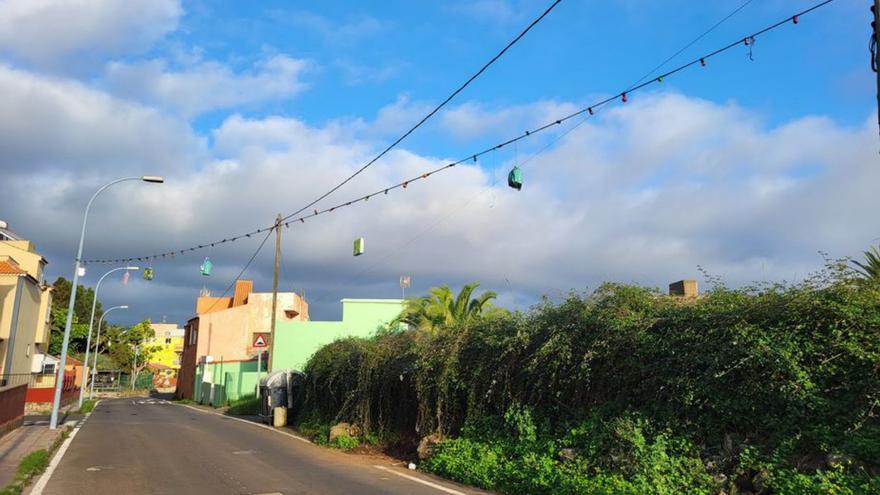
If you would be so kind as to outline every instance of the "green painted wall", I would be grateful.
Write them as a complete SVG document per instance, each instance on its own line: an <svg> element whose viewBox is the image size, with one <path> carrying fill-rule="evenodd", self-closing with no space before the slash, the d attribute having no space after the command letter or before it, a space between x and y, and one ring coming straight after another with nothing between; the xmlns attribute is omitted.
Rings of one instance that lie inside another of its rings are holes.
<svg viewBox="0 0 880 495"><path fill-rule="evenodd" d="M272 369L293 368L301 371L310 357L321 347L339 338L352 336L359 337L367 337L399 315L403 307L404 300L394 299L343 299L343 321L276 321L275 343Z"/></svg>
<svg viewBox="0 0 880 495"><path fill-rule="evenodd" d="M224 406L230 402L238 400L246 396L254 396L258 381L257 360L241 362L216 362L197 366L196 381L194 389L194 396L201 404L212 404L216 407ZM211 398L211 385L209 381L213 381L213 402ZM266 363L262 362L263 376L266 372Z"/></svg>

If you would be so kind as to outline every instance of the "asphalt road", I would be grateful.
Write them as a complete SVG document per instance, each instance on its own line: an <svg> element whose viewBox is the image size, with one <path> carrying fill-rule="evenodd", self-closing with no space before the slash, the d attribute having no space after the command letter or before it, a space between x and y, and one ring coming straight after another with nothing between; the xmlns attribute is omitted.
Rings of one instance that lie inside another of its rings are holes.
<svg viewBox="0 0 880 495"><path fill-rule="evenodd" d="M316 446L259 426L160 400L137 398L104 400L80 428L42 492L54 495L93 494L357 494L469 495L483 492L458 485L365 456L353 455ZM405 476L414 477L422 482L415 481Z"/></svg>

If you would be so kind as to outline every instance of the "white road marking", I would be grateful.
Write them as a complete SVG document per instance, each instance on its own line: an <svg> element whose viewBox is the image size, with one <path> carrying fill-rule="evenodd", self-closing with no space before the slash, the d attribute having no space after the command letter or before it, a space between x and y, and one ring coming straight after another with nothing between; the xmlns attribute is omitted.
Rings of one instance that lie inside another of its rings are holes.
<svg viewBox="0 0 880 495"><path fill-rule="evenodd" d="M51 460L46 470L36 483L31 491L31 495L42 495L43 491L48 483L51 477L70 445L77 433L85 422L98 406L101 401L98 401L92 411L88 413L78 422L74 422L76 425L66 440L62 444Z"/></svg>
<svg viewBox="0 0 880 495"><path fill-rule="evenodd" d="M387 467L378 465L374 465L375 468L388 472L395 475L436 489L452 495L465 495L464 493L417 477L402 473L400 473Z"/></svg>
<svg viewBox="0 0 880 495"><path fill-rule="evenodd" d="M225 415L184 404L179 404L177 405L207 414L219 416L223 418L237 421L269 430L270 431L290 437L303 442L311 444L312 442L307 439L291 433L276 429L266 425L230 416Z"/></svg>

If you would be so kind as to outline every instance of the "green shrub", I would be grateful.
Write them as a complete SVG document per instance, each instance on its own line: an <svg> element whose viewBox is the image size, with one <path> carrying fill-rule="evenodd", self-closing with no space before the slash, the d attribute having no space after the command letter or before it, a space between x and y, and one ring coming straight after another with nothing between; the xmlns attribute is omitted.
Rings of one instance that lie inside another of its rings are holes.
<svg viewBox="0 0 880 495"><path fill-rule="evenodd" d="M251 416L260 414L261 404L259 398L254 396L245 396L235 401L231 402L229 407L226 411L227 414L245 416Z"/></svg>
<svg viewBox="0 0 880 495"><path fill-rule="evenodd" d="M464 325L428 331L385 332L368 339L342 339L319 350L307 364L301 419L324 424L346 421L363 425L365 433L412 443L434 431L448 438L424 467L459 480L511 493L546 493L555 484L562 493L707 493L738 490L735 484L762 483L775 493L863 493L875 487L880 464L880 290L832 264L825 271L801 283L730 289L719 286L694 299L672 298L652 289L608 283L589 294L572 294L559 305L545 301L526 313L494 314ZM802 461L830 456L847 460L838 466ZM558 450L577 449L576 460L561 461Z"/></svg>
<svg viewBox="0 0 880 495"><path fill-rule="evenodd" d="M328 445L332 447L341 449L346 450L355 448L359 446L360 442L358 438L346 435L339 435L332 442L328 442Z"/></svg>

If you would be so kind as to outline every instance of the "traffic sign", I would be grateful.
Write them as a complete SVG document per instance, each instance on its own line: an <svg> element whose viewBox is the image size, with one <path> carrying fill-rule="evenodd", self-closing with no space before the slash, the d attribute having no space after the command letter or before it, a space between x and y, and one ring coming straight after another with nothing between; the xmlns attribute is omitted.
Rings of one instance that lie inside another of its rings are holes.
<svg viewBox="0 0 880 495"><path fill-rule="evenodd" d="M253 343L252 347L257 348L263 348L268 347L267 340L267 338L262 334L257 334L257 335Z"/></svg>

